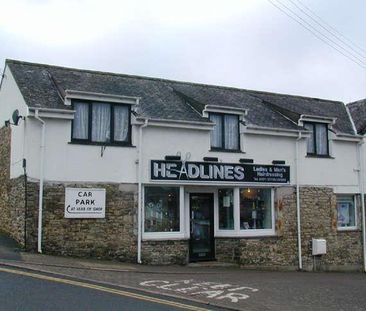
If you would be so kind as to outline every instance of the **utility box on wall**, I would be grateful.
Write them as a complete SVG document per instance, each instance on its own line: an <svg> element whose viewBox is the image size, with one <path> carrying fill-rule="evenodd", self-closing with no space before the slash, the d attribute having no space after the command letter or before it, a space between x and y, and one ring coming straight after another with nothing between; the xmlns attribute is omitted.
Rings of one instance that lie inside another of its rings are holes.
<svg viewBox="0 0 366 311"><path fill-rule="evenodd" d="M318 255L322 255L326 254L326 240L324 239L312 239L312 255L314 256Z"/></svg>

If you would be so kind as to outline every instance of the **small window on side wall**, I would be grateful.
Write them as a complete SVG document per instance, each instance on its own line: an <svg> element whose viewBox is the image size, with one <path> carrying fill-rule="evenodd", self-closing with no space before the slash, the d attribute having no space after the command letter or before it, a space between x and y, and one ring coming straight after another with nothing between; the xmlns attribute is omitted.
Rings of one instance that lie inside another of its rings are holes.
<svg viewBox="0 0 366 311"><path fill-rule="evenodd" d="M72 123L72 141L75 142L85 143L104 144L130 145L131 143L130 107L126 105L115 104L100 102L78 101L73 101L73 109L75 110L74 119Z"/></svg>
<svg viewBox="0 0 366 311"><path fill-rule="evenodd" d="M357 227L357 222L355 198L353 195L338 195L337 198L337 224L338 230L356 229Z"/></svg>
<svg viewBox="0 0 366 311"><path fill-rule="evenodd" d="M309 137L307 141L307 153L308 155L319 156L328 156L329 154L328 130L328 128L327 124L323 123L313 123L308 122L304 123L305 130L306 129L311 132Z"/></svg>
<svg viewBox="0 0 366 311"><path fill-rule="evenodd" d="M221 150L238 151L240 150L239 131L239 116L237 115L216 113L210 113L209 116L210 120L216 124L211 132L210 141L211 139L211 150Z"/></svg>

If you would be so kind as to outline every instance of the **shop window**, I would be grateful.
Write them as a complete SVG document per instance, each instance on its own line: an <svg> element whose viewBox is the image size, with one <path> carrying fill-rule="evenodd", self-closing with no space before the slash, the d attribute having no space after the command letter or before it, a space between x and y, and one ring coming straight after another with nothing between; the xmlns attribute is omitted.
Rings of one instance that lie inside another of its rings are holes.
<svg viewBox="0 0 366 311"><path fill-rule="evenodd" d="M356 220L356 208L354 196L350 195L349 196L343 195L339 195L341 196L337 196L337 223L338 229L342 230L343 229L355 229L357 225Z"/></svg>
<svg viewBox="0 0 366 311"><path fill-rule="evenodd" d="M129 145L130 143L131 132L130 119L130 107L126 105L104 103L100 102L80 101L73 101L73 108L75 111L74 119L72 123L72 141L82 143L109 144Z"/></svg>
<svg viewBox="0 0 366 311"><path fill-rule="evenodd" d="M233 198L234 197L233 193L233 189L219 189L218 191L219 213L219 229L222 230L233 230L234 228L234 215L233 211L234 207Z"/></svg>
<svg viewBox="0 0 366 311"><path fill-rule="evenodd" d="M144 209L145 211L144 232L176 232L180 231L180 206L179 195L180 191L179 187L145 187L144 198Z"/></svg>
<svg viewBox="0 0 366 311"><path fill-rule="evenodd" d="M307 154L309 155L320 156L328 156L329 154L328 132L328 128L327 124L321 123L312 123L306 122L305 124L304 122L304 127L311 132L310 136L307 141Z"/></svg>
<svg viewBox="0 0 366 311"><path fill-rule="evenodd" d="M272 219L272 210L271 193L271 189L267 188L241 188L240 191L240 230L250 230L271 229L273 228Z"/></svg>
<svg viewBox="0 0 366 311"><path fill-rule="evenodd" d="M239 135L239 116L237 115L226 114L214 113L210 113L209 116L210 120L216 124L211 132L210 140L211 138L211 150L221 150L238 151L240 150Z"/></svg>

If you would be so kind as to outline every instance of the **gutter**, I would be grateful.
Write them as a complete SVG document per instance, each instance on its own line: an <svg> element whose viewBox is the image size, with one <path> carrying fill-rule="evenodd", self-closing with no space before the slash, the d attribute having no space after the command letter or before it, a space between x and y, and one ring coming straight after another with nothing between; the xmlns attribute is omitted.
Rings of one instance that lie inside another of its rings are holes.
<svg viewBox="0 0 366 311"><path fill-rule="evenodd" d="M45 139L46 125L45 121L40 118L39 115L39 109L35 110L35 118L41 123L42 127L40 150L40 176L39 181L40 179L39 190L39 196L38 217L38 245L37 249L39 253L42 253L42 224L43 202L43 198L44 176L44 163L45 143Z"/></svg>
<svg viewBox="0 0 366 311"><path fill-rule="evenodd" d="M141 258L141 254L142 234L142 164L143 166L142 157L143 159L142 153L143 149L142 138L143 138L142 131L143 128L148 126L148 123L149 119L145 119L145 123L141 125L139 129L139 135L138 164L138 228L137 259L137 263L140 264L142 263Z"/></svg>
<svg viewBox="0 0 366 311"><path fill-rule="evenodd" d="M303 268L302 261L302 251L301 244L302 246L301 235L301 216L300 205L300 201L299 172L299 141L302 137L302 132L298 132L298 138L296 139L295 148L295 155L296 177L296 203L297 225L297 229L298 251L298 260L299 268L300 272Z"/></svg>

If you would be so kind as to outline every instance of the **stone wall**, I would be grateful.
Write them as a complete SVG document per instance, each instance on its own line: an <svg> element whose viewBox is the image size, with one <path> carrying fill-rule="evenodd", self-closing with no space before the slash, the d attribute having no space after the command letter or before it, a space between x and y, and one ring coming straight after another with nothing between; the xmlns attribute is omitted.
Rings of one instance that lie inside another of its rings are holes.
<svg viewBox="0 0 366 311"><path fill-rule="evenodd" d="M188 263L189 248L189 244L188 240L172 240L168 241L143 241L142 246L142 252L141 256L143 264L178 264L182 265Z"/></svg>
<svg viewBox="0 0 366 311"><path fill-rule="evenodd" d="M301 203L302 229L302 253L304 270L313 270L314 266L314 259L311 253L311 242L312 238L324 238L327 242L327 254L320 257L315 257L315 262L317 270L360 270L362 267L362 234L360 220L358 223L358 229L353 231L337 231L337 220L336 197L331 188L311 187L307 187L300 190ZM357 207L358 220L361 219L360 201Z"/></svg>
<svg viewBox="0 0 366 311"><path fill-rule="evenodd" d="M276 236L267 237L233 238L216 238L216 257L219 261L223 261L237 263L246 268L275 269L289 269L294 270L297 266L297 242L296 219L296 195L293 187L284 187L276 189L275 194L275 216Z"/></svg>
<svg viewBox="0 0 366 311"><path fill-rule="evenodd" d="M337 222L336 197L331 188L319 187L300 187L301 213L301 228L303 269L308 271L317 270L362 270L362 235L360 220L358 223L358 229L353 231L337 231ZM297 230L296 205L296 193L295 188L290 187L276 188L275 197L276 236L272 237L240 238L216 238L216 258L220 261L233 262L247 268L266 269L289 269L294 270L298 268ZM324 238L327 242L327 255L313 257L311 247L312 238ZM361 220L360 201L357 205L358 219Z"/></svg>
<svg viewBox="0 0 366 311"><path fill-rule="evenodd" d="M44 188L42 249L45 253L52 254L80 257L109 258L129 262L136 262L136 239L137 185L125 184L68 184L46 183ZM72 219L64 218L65 187L86 188L102 188L106 189L106 216L102 219ZM34 243L37 236L36 232L30 232ZM35 195L33 203L38 205L38 199Z"/></svg>
<svg viewBox="0 0 366 311"><path fill-rule="evenodd" d="M25 235L25 178L26 177L22 176L14 179L10 179L10 165L11 131L11 127L2 127L0 130L0 229L8 234L24 247Z"/></svg>
<svg viewBox="0 0 366 311"><path fill-rule="evenodd" d="M10 210L8 204L9 178L10 180L10 148L11 132L10 128L2 127L0 130L0 229L8 233L10 232Z"/></svg>

